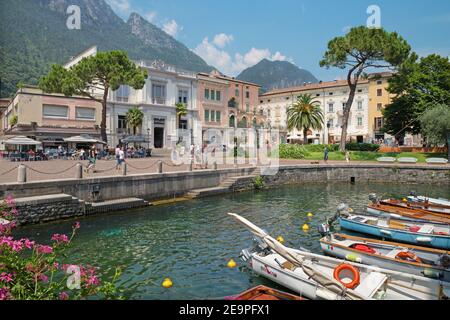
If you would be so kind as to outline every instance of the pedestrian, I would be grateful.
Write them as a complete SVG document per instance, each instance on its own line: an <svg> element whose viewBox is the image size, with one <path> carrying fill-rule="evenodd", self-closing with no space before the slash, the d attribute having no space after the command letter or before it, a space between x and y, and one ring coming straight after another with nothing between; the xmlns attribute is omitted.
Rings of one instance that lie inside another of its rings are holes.
<svg viewBox="0 0 450 320"><path fill-rule="evenodd" d="M86 171L87 174L88 172L89 174L90 170L95 169L97 153L95 147L96 146L92 146L92 147L88 152L88 165Z"/></svg>
<svg viewBox="0 0 450 320"><path fill-rule="evenodd" d="M84 161L85 159L85 152L84 148L81 148L80 153L80 160Z"/></svg>
<svg viewBox="0 0 450 320"><path fill-rule="evenodd" d="M120 164L121 166L120 157L120 145L117 145L115 149L116 168L116 171L120 170Z"/></svg>
<svg viewBox="0 0 450 320"><path fill-rule="evenodd" d="M203 163L204 165L204 169L208 169L208 147L206 143L204 143L202 149L202 170L203 168Z"/></svg>
<svg viewBox="0 0 450 320"><path fill-rule="evenodd" d="M329 152L328 147L325 147L324 152L324 159L325 163L327 163L329 156Z"/></svg>
<svg viewBox="0 0 450 320"><path fill-rule="evenodd" d="M346 151L345 155L345 159L348 164L350 161L350 155L349 151Z"/></svg>
<svg viewBox="0 0 450 320"><path fill-rule="evenodd" d="M199 145L196 145L195 148L195 159L196 169L198 169L199 164L201 169L202 169L202 151Z"/></svg>
<svg viewBox="0 0 450 320"><path fill-rule="evenodd" d="M119 170L122 166L122 165L125 161L125 152L123 147L121 147L119 151Z"/></svg>

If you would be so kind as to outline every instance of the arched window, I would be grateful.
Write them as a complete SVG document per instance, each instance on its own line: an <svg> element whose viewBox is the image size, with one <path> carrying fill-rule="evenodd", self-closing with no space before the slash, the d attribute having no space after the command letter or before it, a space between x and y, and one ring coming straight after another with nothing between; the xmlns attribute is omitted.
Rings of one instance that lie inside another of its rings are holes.
<svg viewBox="0 0 450 320"><path fill-rule="evenodd" d="M234 115L232 114L229 119L229 127L234 128L236 127L236 120Z"/></svg>
<svg viewBox="0 0 450 320"><path fill-rule="evenodd" d="M248 126L247 122L247 118L244 116L238 124L238 128L247 128Z"/></svg>

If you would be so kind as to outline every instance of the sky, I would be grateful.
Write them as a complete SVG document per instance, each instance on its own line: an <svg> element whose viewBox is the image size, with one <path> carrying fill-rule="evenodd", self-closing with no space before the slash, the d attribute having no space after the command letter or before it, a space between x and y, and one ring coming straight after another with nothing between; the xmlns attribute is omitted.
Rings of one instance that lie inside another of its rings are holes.
<svg viewBox="0 0 450 320"><path fill-rule="evenodd" d="M367 24L367 20L373 15L374 11L367 12L370 5L378 6L381 26L388 31L396 31L407 40L415 52L422 56L434 53L446 56L450 56L450 0L267 0L229 0L225 1L211 0L106 0L120 17L126 21L131 12L136 12L171 35L199 55L208 63L227 75L236 76L243 70L266 58L270 60L286 60L312 72L319 80L329 81L346 77L343 70L321 68L319 64L330 40L338 36L343 36L352 27Z"/></svg>

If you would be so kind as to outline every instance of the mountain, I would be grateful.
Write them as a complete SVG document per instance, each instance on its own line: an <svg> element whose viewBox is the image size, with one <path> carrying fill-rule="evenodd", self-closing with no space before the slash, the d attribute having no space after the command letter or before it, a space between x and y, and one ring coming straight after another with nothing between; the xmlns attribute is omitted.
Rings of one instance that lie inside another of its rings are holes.
<svg viewBox="0 0 450 320"><path fill-rule="evenodd" d="M271 90L300 85L306 82L317 83L318 81L312 73L306 70L298 68L298 67L291 63L286 61L271 61L264 59L257 64L243 71L237 78L237 79L258 84L262 86L262 91L266 92Z"/></svg>
<svg viewBox="0 0 450 320"><path fill-rule="evenodd" d="M119 50L127 51L131 59L160 60L186 70L197 72L210 72L213 68L185 46L155 26L145 20L137 14L132 14L127 23L118 17L107 3L103 0L0 0L0 69L1 91L0 96L10 96L15 92L18 83L37 84L39 78L48 72L52 64L56 63L61 64L67 62L71 57L96 44L100 51ZM69 15L65 12L70 5L76 5L80 7L81 17L81 30L69 30L66 25Z"/></svg>

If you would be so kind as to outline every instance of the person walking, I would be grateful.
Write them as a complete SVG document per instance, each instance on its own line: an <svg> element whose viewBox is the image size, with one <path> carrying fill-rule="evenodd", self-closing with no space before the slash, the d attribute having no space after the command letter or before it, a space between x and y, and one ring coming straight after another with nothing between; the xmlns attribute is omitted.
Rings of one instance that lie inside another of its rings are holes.
<svg viewBox="0 0 450 320"><path fill-rule="evenodd" d="M125 161L125 154L124 147L121 147L119 151L119 168L120 170L122 166Z"/></svg>
<svg viewBox="0 0 450 320"><path fill-rule="evenodd" d="M86 173L90 173L91 170L95 169L97 153L94 144L91 149L88 152L88 165L86 171Z"/></svg>
<svg viewBox="0 0 450 320"><path fill-rule="evenodd" d="M199 165L200 165L200 169L202 169L202 153L201 149L199 145L196 145L195 148L195 166L197 170Z"/></svg>
<svg viewBox="0 0 450 320"><path fill-rule="evenodd" d="M116 168L116 171L120 170L121 163L120 160L120 145L117 145L115 149Z"/></svg>
<svg viewBox="0 0 450 320"><path fill-rule="evenodd" d="M326 164L328 161L329 156L329 152L328 147L325 147L324 152L324 160Z"/></svg>
<svg viewBox="0 0 450 320"><path fill-rule="evenodd" d="M204 143L202 149L202 169L204 169L208 169L208 147L206 143ZM204 168L203 167L204 164Z"/></svg>

